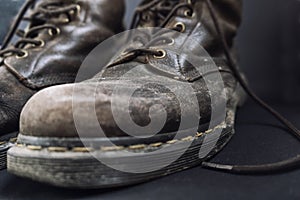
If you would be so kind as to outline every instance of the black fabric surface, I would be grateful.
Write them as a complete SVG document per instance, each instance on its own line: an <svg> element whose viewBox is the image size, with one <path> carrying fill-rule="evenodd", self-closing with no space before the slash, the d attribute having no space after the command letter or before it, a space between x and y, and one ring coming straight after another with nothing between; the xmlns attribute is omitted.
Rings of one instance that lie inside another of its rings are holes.
<svg viewBox="0 0 300 200"><path fill-rule="evenodd" d="M300 181L300 168L298 170L281 174L261 176L244 176L221 173L195 167L191 169L162 178L145 183L129 187L107 190L68 190L54 187L19 178L9 174L5 171L0 172L0 199L66 199L117 199L181 199L247 199L300 199L300 193L299 187ZM273 127L273 125L278 126L277 122L261 109L249 102L238 113L236 133L231 142L214 159L214 161L230 164L253 164L273 162L288 158L295 155L300 154L300 146L297 140L280 127ZM300 127L299 115L300 111L300 106L288 106L279 105L274 106Z"/></svg>

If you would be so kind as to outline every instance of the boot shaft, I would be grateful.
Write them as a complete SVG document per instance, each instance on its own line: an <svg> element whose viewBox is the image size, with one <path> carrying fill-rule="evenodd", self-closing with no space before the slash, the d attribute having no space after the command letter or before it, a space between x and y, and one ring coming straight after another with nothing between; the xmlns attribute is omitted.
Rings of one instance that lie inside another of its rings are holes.
<svg viewBox="0 0 300 200"><path fill-rule="evenodd" d="M144 0L137 9L137 13L140 18L134 27L152 27L173 28L177 25L184 26L182 32L188 34L195 34L199 39L204 48L210 53L217 56L221 53L221 43L207 5L205 0L165 0L161 1L149 0ZM233 45L233 41L236 35L236 33L240 25L242 16L242 0L211 0L214 7L216 16L225 35L228 44L231 48ZM181 4L188 4L177 9L175 7ZM166 22L165 20L171 13L172 17ZM199 32L200 32L203 37L199 38ZM198 31L194 28L198 27Z"/></svg>

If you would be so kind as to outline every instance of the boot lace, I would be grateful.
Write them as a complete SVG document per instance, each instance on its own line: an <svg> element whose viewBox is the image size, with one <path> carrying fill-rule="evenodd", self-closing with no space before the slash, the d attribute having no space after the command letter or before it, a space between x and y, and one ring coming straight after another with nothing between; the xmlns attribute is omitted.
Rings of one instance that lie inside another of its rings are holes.
<svg viewBox="0 0 300 200"><path fill-rule="evenodd" d="M17 56L17 58L24 58L28 56L28 45L32 48L42 47L46 44L44 41L36 38L41 31L48 30L49 35L54 37L60 33L60 29L56 25L49 22L51 18L60 17L63 13L66 17L64 22L68 23L72 20L72 16L76 13L78 14L80 11L80 6L72 1L70 0L66 1L62 0L45 0L36 7L36 0L27 0L22 7L16 17L12 25L3 42L0 52L1 62L2 65L6 57ZM11 66L3 65L21 81L26 81L26 78L24 77ZM22 21L28 21L30 25L27 31L21 30L17 30L21 22ZM15 35L22 37L13 45L9 46L10 42ZM32 13L28 17L24 16L29 9L32 9Z"/></svg>
<svg viewBox="0 0 300 200"><path fill-rule="evenodd" d="M162 22L156 26L159 28L164 28L177 11L182 8L185 8L186 10L184 13L185 17L192 16L193 12L191 0L187 0L184 2L178 4L178 0L153 0L137 8L134 15L132 23L130 27L132 29L141 23L149 21L160 21ZM162 36L160 36L169 30L161 30L151 35L152 40L146 43L143 43L143 48L131 49L124 52L121 58L118 59L112 63L105 67L110 68L118 65L124 63L129 62L135 59L140 56L148 55L152 55L156 58L165 58L166 54L165 50L161 49L156 50L151 48L156 42L162 41L166 44L170 44L174 42L174 40L170 38ZM185 25L179 22L169 29L179 32L185 32ZM151 19L151 16L155 16L155 19ZM137 38L133 39L136 40Z"/></svg>

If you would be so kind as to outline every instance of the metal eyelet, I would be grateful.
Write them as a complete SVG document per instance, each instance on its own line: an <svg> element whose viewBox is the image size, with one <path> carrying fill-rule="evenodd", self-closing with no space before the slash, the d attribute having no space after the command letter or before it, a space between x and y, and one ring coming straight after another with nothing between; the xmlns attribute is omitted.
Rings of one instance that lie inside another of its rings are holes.
<svg viewBox="0 0 300 200"><path fill-rule="evenodd" d="M45 45L45 41L41 40L39 40L37 41L41 44L36 45L35 47L44 47Z"/></svg>
<svg viewBox="0 0 300 200"><path fill-rule="evenodd" d="M78 3L76 6L77 13L79 14L81 11L81 7Z"/></svg>
<svg viewBox="0 0 300 200"><path fill-rule="evenodd" d="M66 19L65 17L62 21L62 23L69 23L70 21L70 19L66 17Z"/></svg>
<svg viewBox="0 0 300 200"><path fill-rule="evenodd" d="M171 40L170 38L171 42L167 44L170 45L170 46L176 43L175 42L175 41L172 37Z"/></svg>
<svg viewBox="0 0 300 200"><path fill-rule="evenodd" d="M55 33L54 33L52 28L50 29L48 29L48 34L51 36L55 36L60 34L61 32L61 31L57 26L55 29Z"/></svg>
<svg viewBox="0 0 300 200"><path fill-rule="evenodd" d="M70 11L70 13L72 16L75 12L75 10L78 15L81 11L81 6L77 4L76 7L76 9Z"/></svg>
<svg viewBox="0 0 300 200"><path fill-rule="evenodd" d="M184 11L184 15L185 17L189 17L189 18L193 17L194 12L193 14L192 10L188 9Z"/></svg>
<svg viewBox="0 0 300 200"><path fill-rule="evenodd" d="M161 59L166 57L167 54L165 50L161 49L158 49L157 52L162 54L161 55L161 56L154 55L153 57L157 59Z"/></svg>
<svg viewBox="0 0 300 200"><path fill-rule="evenodd" d="M28 57L28 52L24 50L21 50L23 55L17 55L16 58L19 59L25 58Z"/></svg>
<svg viewBox="0 0 300 200"><path fill-rule="evenodd" d="M184 32L186 29L186 28L185 24L181 22L177 22L174 26L176 29L177 27L180 28L180 32Z"/></svg>
<svg viewBox="0 0 300 200"><path fill-rule="evenodd" d="M143 14L142 16L142 20L146 21L147 22L152 18L147 14Z"/></svg>

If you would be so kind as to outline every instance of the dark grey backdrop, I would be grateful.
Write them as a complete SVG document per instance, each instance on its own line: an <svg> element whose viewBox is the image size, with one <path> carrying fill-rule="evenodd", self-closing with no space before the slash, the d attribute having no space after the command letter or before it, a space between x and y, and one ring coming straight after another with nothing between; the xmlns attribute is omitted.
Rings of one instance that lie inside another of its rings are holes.
<svg viewBox="0 0 300 200"><path fill-rule="evenodd" d="M292 104L300 103L300 23L300 2L297 0L244 0L244 20L237 39L237 42L240 54L240 64L250 81L250 83L257 92L266 99L270 101L282 102ZM18 8L24 0L1 0L0 37L1 41L11 21L11 17L15 14ZM134 8L142 0L127 0L127 13L125 21L129 24Z"/></svg>

